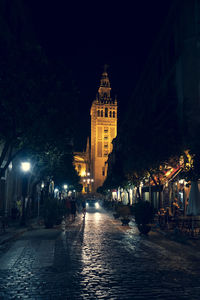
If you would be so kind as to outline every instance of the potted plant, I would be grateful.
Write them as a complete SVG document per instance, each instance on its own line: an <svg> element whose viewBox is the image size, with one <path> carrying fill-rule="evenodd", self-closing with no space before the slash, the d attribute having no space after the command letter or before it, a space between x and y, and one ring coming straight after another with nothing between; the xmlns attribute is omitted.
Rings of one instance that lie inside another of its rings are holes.
<svg viewBox="0 0 200 300"><path fill-rule="evenodd" d="M113 215L115 219L118 219L120 216L121 215L117 212L116 211Z"/></svg>
<svg viewBox="0 0 200 300"><path fill-rule="evenodd" d="M151 225L154 219L155 212L153 207L150 202L146 201L140 201L134 205L134 209L133 212L137 226L141 234L143 234L147 235L151 229Z"/></svg>
<svg viewBox="0 0 200 300"><path fill-rule="evenodd" d="M116 203L114 207L115 211L113 214L113 216L116 220L117 219L120 217L120 210L119 212L121 205L118 203Z"/></svg>
<svg viewBox="0 0 200 300"><path fill-rule="evenodd" d="M122 226L125 226L129 224L130 220L131 210L130 212L130 207L126 205L124 205L118 208L118 212L122 218L121 217Z"/></svg>

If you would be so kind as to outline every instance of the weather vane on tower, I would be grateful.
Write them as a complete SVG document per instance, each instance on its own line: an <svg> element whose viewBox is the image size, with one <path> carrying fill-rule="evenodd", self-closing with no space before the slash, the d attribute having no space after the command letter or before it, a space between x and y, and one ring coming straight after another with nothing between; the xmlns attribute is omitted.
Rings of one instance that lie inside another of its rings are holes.
<svg viewBox="0 0 200 300"><path fill-rule="evenodd" d="M106 64L104 66L104 72L108 73L107 72L109 66L110 65Z"/></svg>

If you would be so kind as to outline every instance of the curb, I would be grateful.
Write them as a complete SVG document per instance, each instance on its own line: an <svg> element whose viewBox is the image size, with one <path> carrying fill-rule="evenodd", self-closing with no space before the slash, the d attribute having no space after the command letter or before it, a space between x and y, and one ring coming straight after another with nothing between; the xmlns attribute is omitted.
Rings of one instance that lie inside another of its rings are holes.
<svg viewBox="0 0 200 300"><path fill-rule="evenodd" d="M9 232L4 235L7 235L9 236L5 236L3 235L1 236L0 237L0 245L2 245L12 240L13 239L14 239L28 230L28 227L27 229L21 230L18 232L15 231L14 233L9 233Z"/></svg>
<svg viewBox="0 0 200 300"><path fill-rule="evenodd" d="M1 235L0 236L0 245L2 245L16 238L27 231L31 228L33 224L31 224L26 227L19 229L21 228L15 229L17 228L13 228L13 231L9 232L9 231L6 232Z"/></svg>

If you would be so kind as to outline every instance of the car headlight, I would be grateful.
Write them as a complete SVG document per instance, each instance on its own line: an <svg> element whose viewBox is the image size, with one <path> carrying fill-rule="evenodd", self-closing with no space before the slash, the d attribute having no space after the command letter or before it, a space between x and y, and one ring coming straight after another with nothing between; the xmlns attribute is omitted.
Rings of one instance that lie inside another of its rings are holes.
<svg viewBox="0 0 200 300"><path fill-rule="evenodd" d="M99 203L97 201L95 204L96 209L97 208L99 208Z"/></svg>

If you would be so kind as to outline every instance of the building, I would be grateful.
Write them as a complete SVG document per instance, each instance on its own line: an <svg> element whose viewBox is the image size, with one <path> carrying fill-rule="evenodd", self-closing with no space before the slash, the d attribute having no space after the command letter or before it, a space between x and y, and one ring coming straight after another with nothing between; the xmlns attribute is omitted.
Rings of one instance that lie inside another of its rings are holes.
<svg viewBox="0 0 200 300"><path fill-rule="evenodd" d="M80 182L83 186L82 194L88 193L92 191L92 186L93 178L91 178L90 169L90 154L89 139L88 137L87 142L86 151L80 152L75 152L74 155L74 165L76 170L78 174L81 178L81 182Z"/></svg>
<svg viewBox="0 0 200 300"><path fill-rule="evenodd" d="M100 81L100 85L95 99L92 103L90 114L91 116L91 131L90 148L89 145L89 140L87 143L87 147L86 152L82 152L74 153L74 164L76 169L78 173L82 178L81 182L83 185L83 193L88 192L96 192L98 187L102 186L107 174L105 164L108 158L109 153L111 153L113 145L112 144L113 139L117 136L117 101L115 97L114 101L111 97L111 88L109 78L107 72L105 68Z"/></svg>
<svg viewBox="0 0 200 300"><path fill-rule="evenodd" d="M90 113L91 117L91 173L94 179L93 192L95 192L103 183L106 177L106 169L105 164L108 158L108 154L112 152L112 140L116 137L117 133L117 101L115 97L114 101L111 97L111 91L110 82L108 77L108 73L104 70L100 83L100 86L95 100L93 101Z"/></svg>
<svg viewBox="0 0 200 300"><path fill-rule="evenodd" d="M163 162L170 168L169 157L180 154L180 151L189 149L199 157L200 141L198 137L200 130L200 54L199 50L200 44L200 0L174 0L171 4L168 12L150 53L145 65L127 105L127 111L118 131L117 139L115 141L112 157L109 157L109 167L108 172L112 173L113 167L116 163L117 154L119 153L123 166L120 171L121 175L123 168L127 175L146 167L149 171L151 163L152 168L157 164ZM173 173L168 175L165 182L157 185L151 181L151 190L147 185L142 188L145 200L151 201L156 208L160 208L166 202L164 198L165 189L171 192L167 199L173 199L175 192L174 181L177 185L178 179L178 175L180 170L173 167L166 171L165 176L169 171Z"/></svg>

